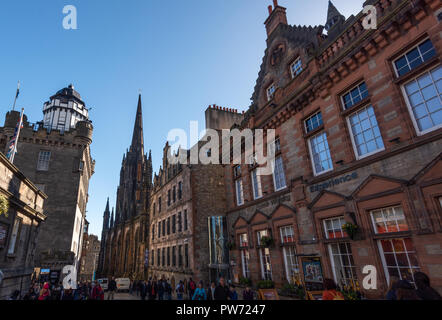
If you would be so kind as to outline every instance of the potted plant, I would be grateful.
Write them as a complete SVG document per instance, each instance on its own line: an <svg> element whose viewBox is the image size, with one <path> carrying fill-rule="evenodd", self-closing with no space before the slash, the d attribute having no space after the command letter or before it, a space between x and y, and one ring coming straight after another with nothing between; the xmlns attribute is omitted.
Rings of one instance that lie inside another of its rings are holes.
<svg viewBox="0 0 442 320"><path fill-rule="evenodd" d="M273 281L271 280L262 280L257 283L257 288L260 289L274 289L275 287L275 285Z"/></svg>
<svg viewBox="0 0 442 320"><path fill-rule="evenodd" d="M226 245L227 249L232 250L234 250L236 247L236 245L234 241L228 241Z"/></svg>
<svg viewBox="0 0 442 320"><path fill-rule="evenodd" d="M358 231L359 227L355 224L351 223L348 222L342 226L342 229L347 233L349 237L353 240Z"/></svg>
<svg viewBox="0 0 442 320"><path fill-rule="evenodd" d="M239 281L240 285L243 286L251 286L252 284L252 282L250 278L241 277Z"/></svg>
<svg viewBox="0 0 442 320"><path fill-rule="evenodd" d="M0 195L0 217L3 213L6 217L8 217L7 213L9 209L9 202L8 200L4 195Z"/></svg>
<svg viewBox="0 0 442 320"><path fill-rule="evenodd" d="M268 236L262 236L260 242L261 246L262 246L267 248L273 245L274 243L274 241L272 237Z"/></svg>

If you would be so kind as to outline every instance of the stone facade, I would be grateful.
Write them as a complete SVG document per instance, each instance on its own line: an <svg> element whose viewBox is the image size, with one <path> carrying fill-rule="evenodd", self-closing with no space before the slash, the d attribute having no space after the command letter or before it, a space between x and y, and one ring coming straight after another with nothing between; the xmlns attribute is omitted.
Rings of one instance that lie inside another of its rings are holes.
<svg viewBox="0 0 442 320"><path fill-rule="evenodd" d="M150 194L152 186L152 159L151 155L144 154L144 146L142 112L141 94L139 97L131 147L123 157L120 175L120 184L117 191L117 199L115 215L110 216L109 205L108 201L104 215L98 273L100 277L128 277L134 280L147 278L147 265L145 261L146 249L148 249L148 210L150 202Z"/></svg>
<svg viewBox="0 0 442 320"><path fill-rule="evenodd" d="M15 166L0 152L0 196L8 201L9 209L7 212L0 212L0 279L0 300L7 300L14 291L18 290L22 296L27 292L30 285L32 275L34 271L35 259L36 240L41 228L41 224L45 221L46 217L43 211L43 204L48 197L40 190Z"/></svg>
<svg viewBox="0 0 442 320"><path fill-rule="evenodd" d="M218 164L211 164L205 165L198 162L194 164L191 160L194 154L206 151L206 139L202 139L189 150L180 149L177 155L181 161L176 164L169 163L171 148L168 143L163 150L163 164L158 174L154 178L154 185L151 198L150 217L150 259L149 276L153 277L170 279L173 285L189 278L207 283L216 280L220 274L228 275L229 267L228 252L217 261L214 257L215 239L210 237L209 219L215 217L220 218L225 217L226 207L224 172L223 166ZM209 107L206 111L206 128L216 130L228 129L242 121L243 116L234 110L219 107L214 105ZM227 241L227 234L224 234L225 240ZM222 242L220 246L224 246L226 242Z"/></svg>
<svg viewBox="0 0 442 320"><path fill-rule="evenodd" d="M49 268L53 271L60 272L64 266L68 264L77 266L81 255L82 239L88 196L89 181L94 171L95 163L91 156L90 145L92 141L93 126L87 117L87 110L77 91L71 85L56 93L44 106L44 120L35 124L30 123L24 115L24 124L20 134L17 153L14 160L14 164L43 191L50 197L45 203L45 211L48 217L42 227L37 244L37 253L36 266L45 268ZM13 111L7 113L4 127L0 128L0 149L6 152L10 139L19 120L20 113Z"/></svg>
<svg viewBox="0 0 442 320"><path fill-rule="evenodd" d="M365 30L362 25L363 13L345 19L331 3L326 26L329 35L323 35L323 27L300 27L287 25L284 9L275 0L275 6L266 22L268 38L267 47L249 110L245 113L241 128L276 130L276 168L271 176L261 176L259 183L253 177L254 166L225 166L228 226L235 243L230 253L235 263L232 269L233 280L238 282L241 277L249 278L255 283L264 279L272 279L279 287L288 282L306 282L309 287L315 287L314 281L306 281L307 273L305 266L315 264L322 269L322 278L333 278L338 284L361 288L364 265L376 266L378 287L374 290L362 290L368 298L381 298L385 293L390 275L395 275L413 281L413 271L420 270L428 274L434 287L442 292L442 255L440 251L442 218L441 115L441 77L440 54L442 50L441 25L437 17L441 10L440 1L427 0L418 2L396 0L392 1L366 1L377 8L378 26L376 30ZM427 55L407 69L402 69L403 56L416 48ZM357 233L353 237L343 229L344 222L359 226ZM417 118L423 115L413 106L423 102L427 107L427 118ZM421 81L423 96L412 96L416 84ZM265 235L274 241L269 245L258 239ZM237 181L242 181L242 197L236 190ZM260 192L254 193L258 185Z"/></svg>
<svg viewBox="0 0 442 320"><path fill-rule="evenodd" d="M83 245L82 256L80 262L80 270L78 279L81 281L90 281L94 280L94 279L98 265L100 249L101 247L98 237L94 235L90 235L86 232L83 237Z"/></svg>

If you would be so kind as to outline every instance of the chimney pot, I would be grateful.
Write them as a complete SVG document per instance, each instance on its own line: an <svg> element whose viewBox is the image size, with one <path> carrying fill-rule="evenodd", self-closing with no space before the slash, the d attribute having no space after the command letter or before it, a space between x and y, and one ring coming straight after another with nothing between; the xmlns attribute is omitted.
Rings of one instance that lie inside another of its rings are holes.
<svg viewBox="0 0 442 320"><path fill-rule="evenodd" d="M273 14L272 13L273 8L272 7L270 4L268 7L269 15Z"/></svg>
<svg viewBox="0 0 442 320"><path fill-rule="evenodd" d="M275 8L278 7L278 0L273 0L274 6Z"/></svg>

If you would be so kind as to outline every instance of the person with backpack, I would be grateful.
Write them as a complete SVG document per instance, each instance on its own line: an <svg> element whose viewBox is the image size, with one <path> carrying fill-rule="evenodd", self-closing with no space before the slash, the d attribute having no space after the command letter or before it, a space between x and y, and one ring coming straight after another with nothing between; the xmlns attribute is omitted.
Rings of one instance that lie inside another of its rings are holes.
<svg viewBox="0 0 442 320"><path fill-rule="evenodd" d="M177 297L177 300L183 300L184 290L184 284L182 280L181 279L176 288Z"/></svg>
<svg viewBox="0 0 442 320"><path fill-rule="evenodd" d="M192 297L192 300L204 301L207 300L207 295L205 290L203 286L203 282L201 281L200 281L197 288L195 289L194 294Z"/></svg>
<svg viewBox="0 0 442 320"><path fill-rule="evenodd" d="M193 297L196 289L196 284L191 277L189 280L188 286L188 290L189 300L192 300Z"/></svg>
<svg viewBox="0 0 442 320"><path fill-rule="evenodd" d="M323 293L322 300L346 300L341 292L337 291L337 287L335 283L332 279L324 279L324 289Z"/></svg>

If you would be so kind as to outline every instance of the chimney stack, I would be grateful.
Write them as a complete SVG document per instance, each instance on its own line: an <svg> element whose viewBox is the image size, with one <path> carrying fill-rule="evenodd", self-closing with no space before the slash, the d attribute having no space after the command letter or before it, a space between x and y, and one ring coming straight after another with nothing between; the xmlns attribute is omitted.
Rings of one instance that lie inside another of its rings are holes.
<svg viewBox="0 0 442 320"><path fill-rule="evenodd" d="M269 16L265 22L264 23L266 27L267 33L268 38L271 34L281 23L286 25L288 24L287 20L286 9L278 4L278 0L273 0L274 7L273 10L271 4L268 8L269 12Z"/></svg>

